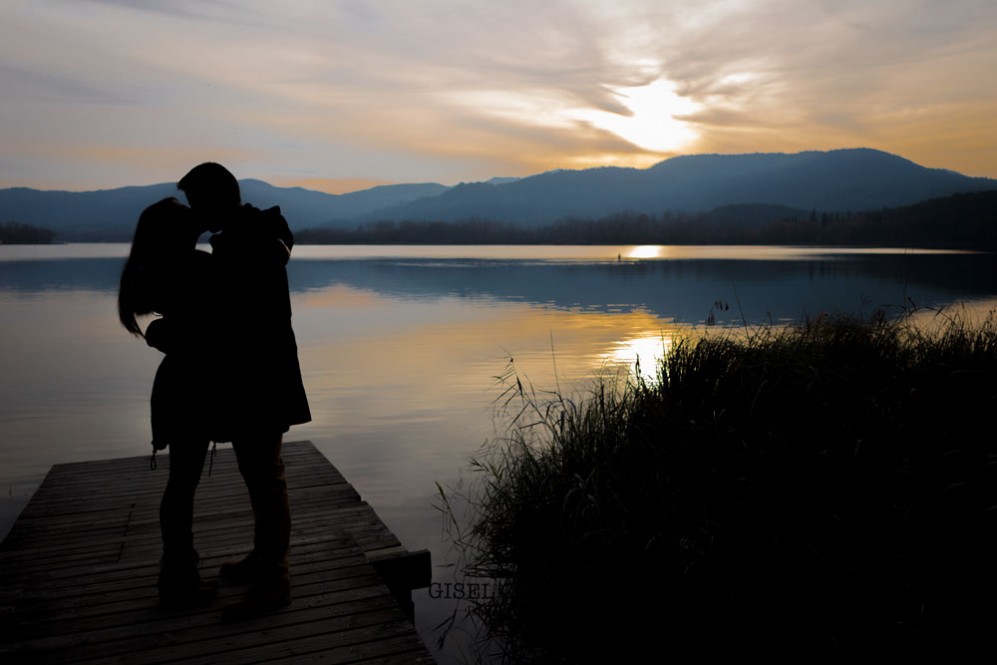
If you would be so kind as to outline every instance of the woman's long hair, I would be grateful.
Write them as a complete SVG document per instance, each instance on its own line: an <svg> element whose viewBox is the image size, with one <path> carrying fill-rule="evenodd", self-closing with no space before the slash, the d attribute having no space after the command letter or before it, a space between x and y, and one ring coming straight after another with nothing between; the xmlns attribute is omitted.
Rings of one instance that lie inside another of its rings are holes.
<svg viewBox="0 0 997 665"><path fill-rule="evenodd" d="M136 319L136 315L147 314L158 311L164 279L168 279L169 267L177 265L185 253L193 250L196 239L190 210L175 198L170 197L151 205L142 212L137 224L129 256L122 271L118 296L118 309L119 319L127 331L138 336L144 335Z"/></svg>

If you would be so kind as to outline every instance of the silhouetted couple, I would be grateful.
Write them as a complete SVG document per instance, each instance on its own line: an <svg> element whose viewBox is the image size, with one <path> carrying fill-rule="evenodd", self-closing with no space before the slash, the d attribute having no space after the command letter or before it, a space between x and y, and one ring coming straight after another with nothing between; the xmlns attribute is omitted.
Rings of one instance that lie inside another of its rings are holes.
<svg viewBox="0 0 997 665"><path fill-rule="evenodd" d="M178 184L191 207L169 197L152 205L141 214L119 290L119 317L127 331L143 336L136 315L158 314L143 333L149 345L165 353L152 385L151 410L154 449L170 448L169 480L159 509L163 548L158 585L161 604L174 608L200 607L212 603L217 584L201 581L192 531L193 501L210 442L231 442L251 500L255 522L253 551L244 559L221 565L220 582L250 585L242 599L224 608L223 619L236 621L282 608L291 602L289 568L290 511L281 453L282 435L293 425L311 420L301 376L293 330L286 268L294 238L278 208L263 210L242 203L237 179L220 164L206 163L193 168ZM195 249L196 241L203 232L211 230L211 253Z"/></svg>

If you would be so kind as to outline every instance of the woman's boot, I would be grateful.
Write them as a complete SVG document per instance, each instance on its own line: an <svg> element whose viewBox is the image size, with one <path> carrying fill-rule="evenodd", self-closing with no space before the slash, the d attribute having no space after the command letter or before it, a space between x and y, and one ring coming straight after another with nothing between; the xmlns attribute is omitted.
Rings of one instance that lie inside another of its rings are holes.
<svg viewBox="0 0 997 665"><path fill-rule="evenodd" d="M192 609L205 607L211 604L217 594L217 584L213 582L206 582L201 579L197 566L199 558L196 552L181 557L164 555L161 563L158 584L160 605L168 609Z"/></svg>

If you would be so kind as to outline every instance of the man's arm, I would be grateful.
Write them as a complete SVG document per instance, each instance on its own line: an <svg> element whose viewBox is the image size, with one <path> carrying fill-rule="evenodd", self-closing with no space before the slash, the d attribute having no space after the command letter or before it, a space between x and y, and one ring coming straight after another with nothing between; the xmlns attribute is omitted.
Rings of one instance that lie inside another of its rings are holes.
<svg viewBox="0 0 997 665"><path fill-rule="evenodd" d="M232 224L227 224L223 233L211 237L211 242L214 252L229 260L242 262L247 261L254 263L275 261L282 266L288 262L294 240L288 225L279 208L275 207L262 211L246 206Z"/></svg>
<svg viewBox="0 0 997 665"><path fill-rule="evenodd" d="M294 242L293 235L286 220L280 212L279 207L274 207L264 212L265 215L273 214L276 218L275 223L278 229L278 241L281 247L280 254L280 258L285 265L290 258L291 252Z"/></svg>

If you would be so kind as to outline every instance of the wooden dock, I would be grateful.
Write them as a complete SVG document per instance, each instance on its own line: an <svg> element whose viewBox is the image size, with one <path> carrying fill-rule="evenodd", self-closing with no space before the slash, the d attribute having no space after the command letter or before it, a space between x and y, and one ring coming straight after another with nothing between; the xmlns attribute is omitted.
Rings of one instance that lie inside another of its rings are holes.
<svg viewBox="0 0 997 665"><path fill-rule="evenodd" d="M0 546L0 663L228 663L430 663L434 661L411 624L410 590L430 583L429 552L407 552L370 507L310 442L285 443L284 456L292 511L291 568L294 601L290 607L265 617L231 625L220 623L220 606L238 597L243 588L222 588L215 604L202 610L170 611L158 607L156 583L161 545L157 510L168 473L168 455L158 456L158 470L150 470L148 456L54 466ZM252 546L252 512L230 446L220 446L209 478L206 466L195 502L194 533L204 578L213 579L221 562L246 555Z"/></svg>

